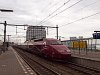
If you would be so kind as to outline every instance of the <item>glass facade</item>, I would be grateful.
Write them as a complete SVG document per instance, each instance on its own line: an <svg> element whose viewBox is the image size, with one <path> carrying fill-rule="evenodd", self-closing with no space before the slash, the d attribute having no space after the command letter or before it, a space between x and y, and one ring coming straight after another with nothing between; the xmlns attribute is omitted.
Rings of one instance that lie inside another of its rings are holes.
<svg viewBox="0 0 100 75"><path fill-rule="evenodd" d="M44 27L42 26L30 26L27 28L26 35L26 40L37 39L46 38L46 31Z"/></svg>

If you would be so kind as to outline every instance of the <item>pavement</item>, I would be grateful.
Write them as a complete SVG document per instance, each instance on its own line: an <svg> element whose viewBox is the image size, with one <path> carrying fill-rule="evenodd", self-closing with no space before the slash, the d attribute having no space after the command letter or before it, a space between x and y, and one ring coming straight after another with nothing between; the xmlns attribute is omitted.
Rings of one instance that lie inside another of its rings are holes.
<svg viewBox="0 0 100 75"><path fill-rule="evenodd" d="M90 51L82 50L78 51L80 50L71 50L71 52L72 56L82 58L89 59L97 61L100 61L100 51L96 51L94 50L95 51L88 50Z"/></svg>
<svg viewBox="0 0 100 75"><path fill-rule="evenodd" d="M11 46L10 48L9 46L8 51L6 51L0 55L0 75L36 75L36 74L26 63L18 54Z"/></svg>

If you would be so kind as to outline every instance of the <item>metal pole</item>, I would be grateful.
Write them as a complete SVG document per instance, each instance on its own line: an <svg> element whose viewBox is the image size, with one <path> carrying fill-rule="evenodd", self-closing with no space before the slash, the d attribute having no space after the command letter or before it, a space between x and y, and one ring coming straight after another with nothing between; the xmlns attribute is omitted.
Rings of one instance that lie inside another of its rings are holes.
<svg viewBox="0 0 100 75"><path fill-rule="evenodd" d="M17 25L16 27L16 36L17 34Z"/></svg>
<svg viewBox="0 0 100 75"><path fill-rule="evenodd" d="M8 44L9 42L9 36L11 35L8 35Z"/></svg>
<svg viewBox="0 0 100 75"><path fill-rule="evenodd" d="M4 25L4 50L6 50L6 26L7 24L5 20Z"/></svg>
<svg viewBox="0 0 100 75"><path fill-rule="evenodd" d="M96 35L95 44L95 50L96 52L96 48L97 40L97 33L96 31Z"/></svg>
<svg viewBox="0 0 100 75"><path fill-rule="evenodd" d="M58 38L58 25L56 25L57 33L57 40Z"/></svg>
<svg viewBox="0 0 100 75"><path fill-rule="evenodd" d="M6 35L8 36L8 41L7 46L8 48L10 44L9 37L10 36L12 35Z"/></svg>
<svg viewBox="0 0 100 75"><path fill-rule="evenodd" d="M92 37L91 39L91 52L92 50Z"/></svg>

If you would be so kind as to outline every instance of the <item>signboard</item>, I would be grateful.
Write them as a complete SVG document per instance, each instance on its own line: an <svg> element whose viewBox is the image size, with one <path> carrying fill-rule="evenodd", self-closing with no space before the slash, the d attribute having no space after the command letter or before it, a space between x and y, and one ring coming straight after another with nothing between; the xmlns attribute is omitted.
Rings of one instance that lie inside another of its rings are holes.
<svg viewBox="0 0 100 75"><path fill-rule="evenodd" d="M87 42L85 41L74 41L73 44L73 48L86 48L87 46Z"/></svg>
<svg viewBox="0 0 100 75"><path fill-rule="evenodd" d="M93 33L93 39L100 39L100 33Z"/></svg>

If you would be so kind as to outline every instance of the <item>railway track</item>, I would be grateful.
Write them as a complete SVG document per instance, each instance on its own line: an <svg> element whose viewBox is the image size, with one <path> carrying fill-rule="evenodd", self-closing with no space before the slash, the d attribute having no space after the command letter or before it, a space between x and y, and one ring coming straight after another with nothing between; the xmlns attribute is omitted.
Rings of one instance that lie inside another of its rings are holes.
<svg viewBox="0 0 100 75"><path fill-rule="evenodd" d="M85 75L83 74L82 74L76 71L74 71L68 68L63 68L64 66L57 65L56 63L52 61L46 60L45 59L32 54L28 53L29 52L24 52L24 53L27 53L28 57L31 58L44 66L45 66L54 71L58 74L61 75ZM33 68L34 71L34 65L31 65ZM15 48L17 51L18 53L19 50ZM21 49L22 54L19 55L22 55L23 53L23 52L22 50ZM29 62L29 61L28 60L28 62ZM47 74L46 73L46 75L47 75ZM55 73L55 75L56 75L56 74Z"/></svg>
<svg viewBox="0 0 100 75"><path fill-rule="evenodd" d="M58 64L59 68L63 67L63 69L68 68L68 67L74 69L72 70L76 70L80 72L80 75L100 75L100 70L99 70L89 67L82 65L74 63L70 61L71 62L66 61L61 63L57 62L53 64L50 65L55 66L53 65L57 66Z"/></svg>
<svg viewBox="0 0 100 75"><path fill-rule="evenodd" d="M67 62L66 66L65 64L64 66L74 69L83 73L87 75L100 75L100 71L96 69L85 66L81 65L71 62ZM95 64L94 63L94 65L95 65Z"/></svg>
<svg viewBox="0 0 100 75"><path fill-rule="evenodd" d="M20 54L24 56L24 58L29 57L27 59L29 64L29 60L31 63L32 68L33 66L33 69L37 71L40 72L37 74L42 75L100 75L100 71L99 71L95 69L91 68L81 65L71 62L67 62L69 61L61 63L57 62L51 62L47 60L35 57L34 55L26 52L21 51L20 53L22 53ZM39 69L41 71L42 70L43 73L42 73L37 70L36 69L37 68L39 67L37 66L32 65L34 64L37 63L41 65L42 63L42 69ZM35 60L33 58L31 57L37 58ZM45 65L46 67L48 69L45 69ZM27 53L26 54L26 55L23 54ZM33 59L34 61L34 62L33 64ZM48 71L51 70L51 72ZM34 67L35 67L35 69L34 69Z"/></svg>
<svg viewBox="0 0 100 75"><path fill-rule="evenodd" d="M21 51L17 49L16 48L17 51L20 55L25 61L37 74L38 75L62 75L53 70L47 67L42 64L41 64L38 62L29 57L26 53Z"/></svg>

